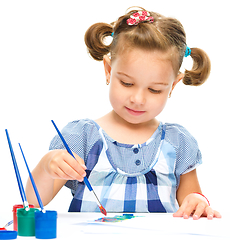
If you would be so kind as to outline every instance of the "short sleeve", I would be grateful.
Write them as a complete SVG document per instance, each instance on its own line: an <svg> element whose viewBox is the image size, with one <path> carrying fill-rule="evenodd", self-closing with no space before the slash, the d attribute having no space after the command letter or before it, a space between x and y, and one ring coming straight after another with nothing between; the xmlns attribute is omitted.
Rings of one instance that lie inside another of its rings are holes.
<svg viewBox="0 0 230 240"><path fill-rule="evenodd" d="M87 155L90 149L97 140L98 138L98 132L96 127L93 121L87 119L83 119L81 120L77 120L69 123L63 128L61 132L70 149L85 161L86 161ZM49 150L60 149L65 149L65 148L59 136L57 134L52 140L50 144Z"/></svg>
<svg viewBox="0 0 230 240"><path fill-rule="evenodd" d="M83 119L81 120L77 120L69 123L63 128L61 132L64 138L71 150L71 151L75 153L85 161L85 164L87 164L86 160L89 152L92 147L99 138L99 136L97 128L95 124L92 120L87 119ZM50 144L49 150L60 149L65 149L65 148L59 136L57 134L52 140ZM66 182L65 186L73 190L76 190L78 182L77 180L70 180Z"/></svg>
<svg viewBox="0 0 230 240"><path fill-rule="evenodd" d="M193 170L202 163L202 156L196 140L185 128L180 125L176 124L168 124L166 131L167 135L166 135L168 140L173 146L175 150L176 154L175 170L175 174L178 180L179 180L181 175L185 174Z"/></svg>

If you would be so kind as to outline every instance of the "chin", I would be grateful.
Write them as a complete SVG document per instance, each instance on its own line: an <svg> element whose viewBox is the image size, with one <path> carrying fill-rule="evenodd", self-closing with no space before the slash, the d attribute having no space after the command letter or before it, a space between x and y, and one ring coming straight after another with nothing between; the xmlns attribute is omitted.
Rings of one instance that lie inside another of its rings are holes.
<svg viewBox="0 0 230 240"><path fill-rule="evenodd" d="M136 125L141 124L143 124L151 121L154 119L146 119L148 120L144 119L138 119L128 118L124 118L124 120L130 124Z"/></svg>

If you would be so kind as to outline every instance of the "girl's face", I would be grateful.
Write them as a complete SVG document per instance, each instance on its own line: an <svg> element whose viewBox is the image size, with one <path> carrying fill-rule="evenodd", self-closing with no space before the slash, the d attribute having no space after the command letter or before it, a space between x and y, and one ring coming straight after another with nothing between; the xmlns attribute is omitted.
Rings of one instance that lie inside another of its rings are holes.
<svg viewBox="0 0 230 240"><path fill-rule="evenodd" d="M148 51L137 49L129 51L117 56L111 65L110 59L106 56L104 58L104 63L107 82L110 82L110 101L114 111L118 116L127 122L133 124L143 124L153 120L163 109L172 90L182 77L181 75L175 76L171 62L166 59L167 55L157 51Z"/></svg>

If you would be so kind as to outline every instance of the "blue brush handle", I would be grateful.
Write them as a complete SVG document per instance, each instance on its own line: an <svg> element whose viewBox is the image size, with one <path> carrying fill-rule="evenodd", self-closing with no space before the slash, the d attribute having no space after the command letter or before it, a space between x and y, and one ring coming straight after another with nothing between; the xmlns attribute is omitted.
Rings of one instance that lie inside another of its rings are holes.
<svg viewBox="0 0 230 240"><path fill-rule="evenodd" d="M61 133L57 127L53 120L50 121L53 123L53 124L56 130L64 145L68 153L75 159L76 159L69 147ZM88 188L90 192L91 191L93 190L93 189L88 179L86 178L88 177L84 177L84 182Z"/></svg>
<svg viewBox="0 0 230 240"><path fill-rule="evenodd" d="M91 191L93 190L93 189L88 179L86 178L88 177L84 177L84 182L88 188L90 192Z"/></svg>
<svg viewBox="0 0 230 240"><path fill-rule="evenodd" d="M25 157L22 149L20 143L19 144L19 145L23 158L29 174L30 179L36 195L39 205L42 211L43 209L44 211L44 207L38 191L32 175L31 173Z"/></svg>
<svg viewBox="0 0 230 240"><path fill-rule="evenodd" d="M27 202L26 196L23 186L19 171L16 160L12 146L11 141L9 136L8 131L6 128L5 130L8 142L9 147L11 154L12 159L14 167L17 180L20 193L23 203L23 205L26 201ZM26 205L25 207L27 207Z"/></svg>

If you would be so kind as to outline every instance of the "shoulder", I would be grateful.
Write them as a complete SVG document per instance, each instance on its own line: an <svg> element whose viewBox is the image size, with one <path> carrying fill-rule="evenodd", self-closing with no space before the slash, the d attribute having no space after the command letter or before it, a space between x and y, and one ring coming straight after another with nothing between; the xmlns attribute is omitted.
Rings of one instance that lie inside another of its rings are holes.
<svg viewBox="0 0 230 240"><path fill-rule="evenodd" d="M197 144L197 142L196 140L188 130L184 127L178 124L172 123L166 123L166 137L169 141L177 146L183 144L184 142L184 144L192 142L192 143Z"/></svg>
<svg viewBox="0 0 230 240"><path fill-rule="evenodd" d="M197 142L195 138L191 135L187 129L182 126L178 124L171 124L167 123L166 126L166 131L165 140L172 145L176 153L176 175L178 176L182 174L184 174L193 170L199 165L202 163L202 156Z"/></svg>
<svg viewBox="0 0 230 240"><path fill-rule="evenodd" d="M83 131L87 131L91 129L97 129L97 125L96 124L93 120L89 119L79 119L81 120L76 120L68 123L63 129L62 132L72 132L74 133L80 131L78 130Z"/></svg>
<svg viewBox="0 0 230 240"><path fill-rule="evenodd" d="M68 123L61 131L62 134L67 143L71 145L75 144L84 143L89 143L89 139L91 139L90 142L96 139L98 139L98 130L97 125L93 120L87 119L82 119L80 120L76 120ZM55 149L59 148L63 145L58 135L56 135L52 140L50 145L50 149Z"/></svg>

